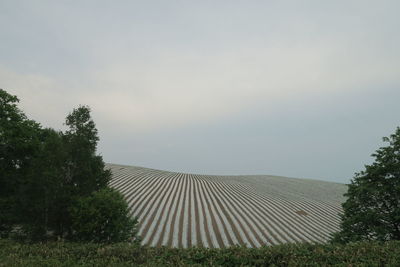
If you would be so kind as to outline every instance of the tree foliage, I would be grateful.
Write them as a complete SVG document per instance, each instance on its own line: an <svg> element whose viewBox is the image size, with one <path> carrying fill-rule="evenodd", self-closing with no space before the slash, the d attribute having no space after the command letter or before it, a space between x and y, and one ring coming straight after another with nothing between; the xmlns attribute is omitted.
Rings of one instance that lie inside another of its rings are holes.
<svg viewBox="0 0 400 267"><path fill-rule="evenodd" d="M90 115L90 108L86 106L80 106L67 116L65 123L69 128L63 136L67 145L68 154L67 167L66 165L68 175L67 179L72 187L73 194L84 195L88 195L94 191L106 187L111 177L111 174L109 170L104 170L104 163L102 157L96 154L97 143L99 139L97 130L95 124Z"/></svg>
<svg viewBox="0 0 400 267"><path fill-rule="evenodd" d="M105 169L105 165L101 156L96 154L96 150L98 139L98 132L90 115L90 108L86 106L80 106L72 111L67 117L65 123L68 129L65 133L61 133L61 137L63 141L63 150L65 154L62 155L63 165L62 169L63 173L63 178L61 182L62 189L59 196L57 204L58 208L55 215L56 221L55 230L58 236L72 235L72 224L69 209L75 199L81 197L88 196L92 193L106 187L111 178L111 172Z"/></svg>
<svg viewBox="0 0 400 267"><path fill-rule="evenodd" d="M12 226L17 220L15 212L19 191L19 186L29 170L32 158L37 154L39 144L38 135L41 126L32 120L28 120L24 113L18 108L17 104L20 100L16 97L9 94L4 90L0 89L0 235L3 236L9 232Z"/></svg>
<svg viewBox="0 0 400 267"><path fill-rule="evenodd" d="M82 200L102 190L109 190L107 185L111 177L111 172L105 169L105 165L101 156L96 154L96 149L99 138L95 124L91 118L89 106L80 106L72 111L67 117L65 123L68 128L66 132L56 131L49 128L43 128L33 120L29 120L26 116L18 107L18 98L9 94L4 90L0 89L0 236L7 236L12 230L19 229L19 233L24 235L32 240L40 240L47 239L49 235L55 237L71 238L78 235L73 229L77 224L71 217L71 208L78 198ZM109 197L109 202L102 202L102 208L108 211L111 207L116 208L116 197L111 199L111 195L102 195L104 198ZM118 224L123 219L116 217L108 218ZM128 225L133 227L131 219L127 216ZM95 217L86 219L91 220L98 219ZM121 205L124 200L120 198ZM123 215L129 216L127 212Z"/></svg>
<svg viewBox="0 0 400 267"><path fill-rule="evenodd" d="M335 242L348 242L366 240L400 240L400 128L397 128L394 134L383 138L383 141L388 143L388 145L380 148L372 155L375 159L374 163L365 166L365 170L356 174L354 178L348 186L348 191L345 195L347 199L343 206L344 212L342 216L341 231L335 234L332 240Z"/></svg>
<svg viewBox="0 0 400 267"><path fill-rule="evenodd" d="M93 193L89 196L79 198L70 209L73 223L72 227L75 239L80 241L99 242L107 242L105 243L115 242L134 241L137 232L136 228L137 220L129 216L129 208L121 193L111 188L106 188Z"/></svg>
<svg viewBox="0 0 400 267"><path fill-rule="evenodd" d="M49 231L54 230L63 222L57 219L57 215L60 211L60 205L63 201L63 191L64 169L66 154L60 133L50 129L43 129L39 135L40 144L37 149L36 155L31 159L30 166L19 187L18 200L16 204L16 210L18 210L19 223L23 226L22 228L29 237L34 240L38 240L45 239Z"/></svg>

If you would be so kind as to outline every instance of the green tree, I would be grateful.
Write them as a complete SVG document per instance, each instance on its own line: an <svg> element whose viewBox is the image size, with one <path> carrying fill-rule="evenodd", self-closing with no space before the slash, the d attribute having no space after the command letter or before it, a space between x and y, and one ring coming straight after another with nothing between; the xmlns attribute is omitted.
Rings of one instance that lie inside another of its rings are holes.
<svg viewBox="0 0 400 267"><path fill-rule="evenodd" d="M72 193L82 196L88 195L95 191L106 187L111 178L111 173L109 170L105 170L105 165L101 156L96 154L96 149L99 139L97 130L95 124L90 115L90 108L86 106L80 106L67 116L65 124L69 127L64 136L68 153L68 159L66 163L66 180L71 185Z"/></svg>
<svg viewBox="0 0 400 267"><path fill-rule="evenodd" d="M63 134L64 146L67 155L64 166L64 179L62 184L63 190L60 197L60 201L57 206L57 222L56 234L62 236L72 236L72 222L69 209L72 204L74 199L81 197L88 196L92 193L101 189L106 188L111 178L111 172L105 169L105 165L101 156L96 154L97 143L99 140L98 133L95 124L90 115L90 108L86 106L80 106L75 109L67 116L65 124L69 129Z"/></svg>
<svg viewBox="0 0 400 267"><path fill-rule="evenodd" d="M136 227L137 223L137 219L129 217L129 209L127 203L120 192L110 188L105 188L93 193L89 196L80 198L75 201L73 206L70 209L72 221L73 236L75 240L81 241L98 242L105 242L107 243L114 242L137 241L137 231Z"/></svg>
<svg viewBox="0 0 400 267"><path fill-rule="evenodd" d="M18 215L16 206L17 204L20 187L29 170L32 158L34 158L40 144L38 136L41 130L40 125L32 120L28 120L24 113L18 108L17 104L20 100L15 96L11 95L4 90L0 88L0 236L8 235L13 225L18 221Z"/></svg>
<svg viewBox="0 0 400 267"><path fill-rule="evenodd" d="M6 236L14 229L20 229L19 233L23 234L31 240L40 240L47 239L49 234L53 237L57 236L87 240L87 234L76 226L80 224L75 221L83 216L77 217L77 203L92 203L96 209L104 208L110 215L107 219L107 225L103 224L106 237L100 232L103 241L124 241L128 235L134 234L134 226L137 222L129 217L125 200L117 193L107 187L111 177L111 172L105 169L105 165L101 156L96 154L97 143L99 139L95 124L91 118L89 106L81 106L71 112L66 119L68 129L65 133L56 131L52 129L44 129L36 122L27 118L17 105L19 101L17 97L9 94L4 90L0 89L0 236ZM96 221L98 217L87 217L87 223L101 227ZM112 213L109 208L115 209L118 214ZM91 238L94 242L101 239ZM70 212L75 212L73 217Z"/></svg>
<svg viewBox="0 0 400 267"><path fill-rule="evenodd" d="M25 234L32 240L37 240L46 239L49 232L53 232L58 226L57 216L59 212L59 208L64 200L64 194L63 182L65 177L64 170L66 155L62 138L61 133L57 132L52 129L42 129L40 136L40 145L35 157L31 161L30 167L26 174L20 187L20 192L18 196L17 208L19 216L19 221Z"/></svg>
<svg viewBox="0 0 400 267"><path fill-rule="evenodd" d="M397 128L394 134L389 137L384 137L383 141L388 143L388 145L380 148L372 155L375 159L374 163L365 166L365 170L357 173L348 186L348 192L344 195L348 198L343 205L343 212L341 226L341 231L333 235L332 241L344 243L348 242L366 240L400 240L400 128Z"/></svg>

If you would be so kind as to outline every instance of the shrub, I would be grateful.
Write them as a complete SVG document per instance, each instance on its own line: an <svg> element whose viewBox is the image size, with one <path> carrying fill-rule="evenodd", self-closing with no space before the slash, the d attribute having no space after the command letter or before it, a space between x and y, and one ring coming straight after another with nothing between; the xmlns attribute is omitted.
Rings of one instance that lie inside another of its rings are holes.
<svg viewBox="0 0 400 267"><path fill-rule="evenodd" d="M137 234L137 220L129 215L129 210L128 205L120 192L110 188L105 188L91 194L90 196L78 198L70 209L72 225L72 235L74 240L94 242L103 242L107 243L114 242L138 241Z"/></svg>
<svg viewBox="0 0 400 267"><path fill-rule="evenodd" d="M400 241L380 242L368 242L352 243L347 245L317 244L290 244L258 248L232 247L220 249L196 248L179 249L162 247L158 248L137 246L124 243L116 244L53 242L30 244L23 244L0 239L0 266L138 266L262 266L399 266L400 258Z"/></svg>

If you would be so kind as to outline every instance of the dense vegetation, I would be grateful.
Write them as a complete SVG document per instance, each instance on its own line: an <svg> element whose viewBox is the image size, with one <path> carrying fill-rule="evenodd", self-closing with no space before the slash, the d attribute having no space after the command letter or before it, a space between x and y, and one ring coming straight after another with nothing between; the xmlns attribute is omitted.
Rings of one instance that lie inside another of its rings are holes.
<svg viewBox="0 0 400 267"><path fill-rule="evenodd" d="M119 244L103 245L91 243L89 244L52 242L44 244L38 244L28 245L0 239L0 266L135 266L139 265L154 266L184 266L188 265L201 266L330 266L334 265L345 266L397 266L400 261L400 242L394 241L382 243L378 242L370 242L354 243L346 245L332 245L292 244L258 248L233 247L222 249L190 248L186 249L158 248L143 247L136 245Z"/></svg>
<svg viewBox="0 0 400 267"><path fill-rule="evenodd" d="M29 119L17 106L18 99L0 88L0 237L16 237L27 240L36 241L60 238L66 239L105 242L122 241L130 240L135 232L134 226L137 222L129 217L127 205L121 194L108 188L108 184L111 178L111 172L104 169L105 165L101 156L95 154L98 140L97 130L90 114L90 109L86 106L81 106L74 110L67 116L65 124L69 129L64 132L42 127L39 123ZM84 213L90 213L91 217L85 217ZM99 230L103 231L101 235L97 234ZM106 216L107 220L99 219Z"/></svg>
<svg viewBox="0 0 400 267"><path fill-rule="evenodd" d="M370 165L366 165L364 171L357 173L348 188L348 192L344 195L348 198L343 205L344 212L342 216L341 231L334 235L333 241L343 243L366 240L377 240L381 241L392 240L400 240L400 128L397 128L395 133L382 139L389 144L380 148L372 155L376 160Z"/></svg>
<svg viewBox="0 0 400 267"><path fill-rule="evenodd" d="M87 197L79 199L74 206L70 209L72 224L72 229L75 234L76 240L90 242L112 242L135 241L132 239L136 238L137 230L136 228L137 220L130 218L128 206L122 195L112 188L106 188L94 193Z"/></svg>

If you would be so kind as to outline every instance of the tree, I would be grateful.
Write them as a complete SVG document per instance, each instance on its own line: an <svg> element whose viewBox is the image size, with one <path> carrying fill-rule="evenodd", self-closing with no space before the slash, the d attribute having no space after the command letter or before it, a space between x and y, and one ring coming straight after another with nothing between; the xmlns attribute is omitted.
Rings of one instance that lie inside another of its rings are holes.
<svg viewBox="0 0 400 267"><path fill-rule="evenodd" d="M64 201L63 197L65 193L63 192L64 170L66 155L62 138L61 133L57 132L52 129L43 129L40 134L40 145L35 157L31 159L30 167L25 176L19 190L17 206L19 217L19 223L21 224L23 232L32 240L39 240L46 239L49 232L53 232L58 226L57 216L59 212L60 204Z"/></svg>
<svg viewBox="0 0 400 267"><path fill-rule="evenodd" d="M60 236L65 236L72 235L72 221L70 216L69 209L73 203L74 199L87 196L96 191L106 188L111 178L111 174L110 170L106 170L104 162L101 156L96 154L97 143L99 139L97 130L95 124L90 115L90 108L86 106L80 106L74 110L67 116L65 124L70 128L62 135L63 139L66 156L64 167L64 178L62 184L63 189L61 193L60 200L57 206L57 221L56 234Z"/></svg>
<svg viewBox="0 0 400 267"><path fill-rule="evenodd" d="M96 154L96 147L99 140L95 124L91 118L89 106L81 106L71 112L66 119L66 124L69 128L65 133L43 128L33 120L29 120L17 106L18 98L0 89L0 237L7 236L13 230L17 229L22 238L26 237L31 240L43 240L49 237L60 237L87 240L87 235L74 220L85 216L77 216L77 204L91 203L94 207L88 207L111 216L107 218L107 224L100 225L95 221L98 217L87 217L85 222L91 225L96 225L105 231L106 237L100 232L101 240L121 241L134 232L136 221L129 217L125 200L116 192L108 188L108 183L111 178L111 171L105 169L105 165L101 156ZM94 242L100 239L92 238ZM115 209L113 214L110 208Z"/></svg>
<svg viewBox="0 0 400 267"><path fill-rule="evenodd" d="M32 158L34 158L38 150L40 144L38 136L41 130L40 125L32 120L28 120L24 113L18 108L17 104L20 100L15 96L11 95L4 90L0 88L0 236L8 235L13 225L18 221L17 205L19 191L21 185L29 170Z"/></svg>
<svg viewBox="0 0 400 267"><path fill-rule="evenodd" d="M137 219L129 217L129 208L121 193L111 188L106 188L93 193L89 196L80 198L76 200L70 210L72 220L73 238L78 241L99 242L105 242L107 243L114 242L137 241L137 231L136 227L137 223Z"/></svg>
<svg viewBox="0 0 400 267"><path fill-rule="evenodd" d="M66 164L66 185L69 189L68 192L71 197L68 201L64 201L65 205L62 211L65 213L61 217L67 225L70 237L76 240L100 242L120 242L135 238L137 221L129 216L129 210L126 202L120 193L108 187L108 183L111 178L111 174L110 170L105 170L105 165L101 156L96 154L96 147L99 140L96 127L90 115L90 108L86 106L80 106L67 116L66 124L69 128L64 135L68 158Z"/></svg>
<svg viewBox="0 0 400 267"><path fill-rule="evenodd" d="M105 165L101 156L96 154L97 143L99 140L98 133L94 123L90 115L90 108L86 106L80 106L67 116L65 123L69 128L64 135L68 156L66 169L67 173L66 181L71 185L72 192L70 193L85 196L90 195L92 192L106 187L111 178L111 173L109 170L105 170Z"/></svg>
<svg viewBox="0 0 400 267"><path fill-rule="evenodd" d="M368 240L377 240L381 241L392 240L400 240L400 127L389 137L384 137L383 141L388 143L388 145L380 148L372 155L376 160L370 165L365 165L365 170L357 173L348 186L348 190L345 195L347 199L342 206L344 212L341 217L341 230L333 235L332 241L344 243L355 241Z"/></svg>

